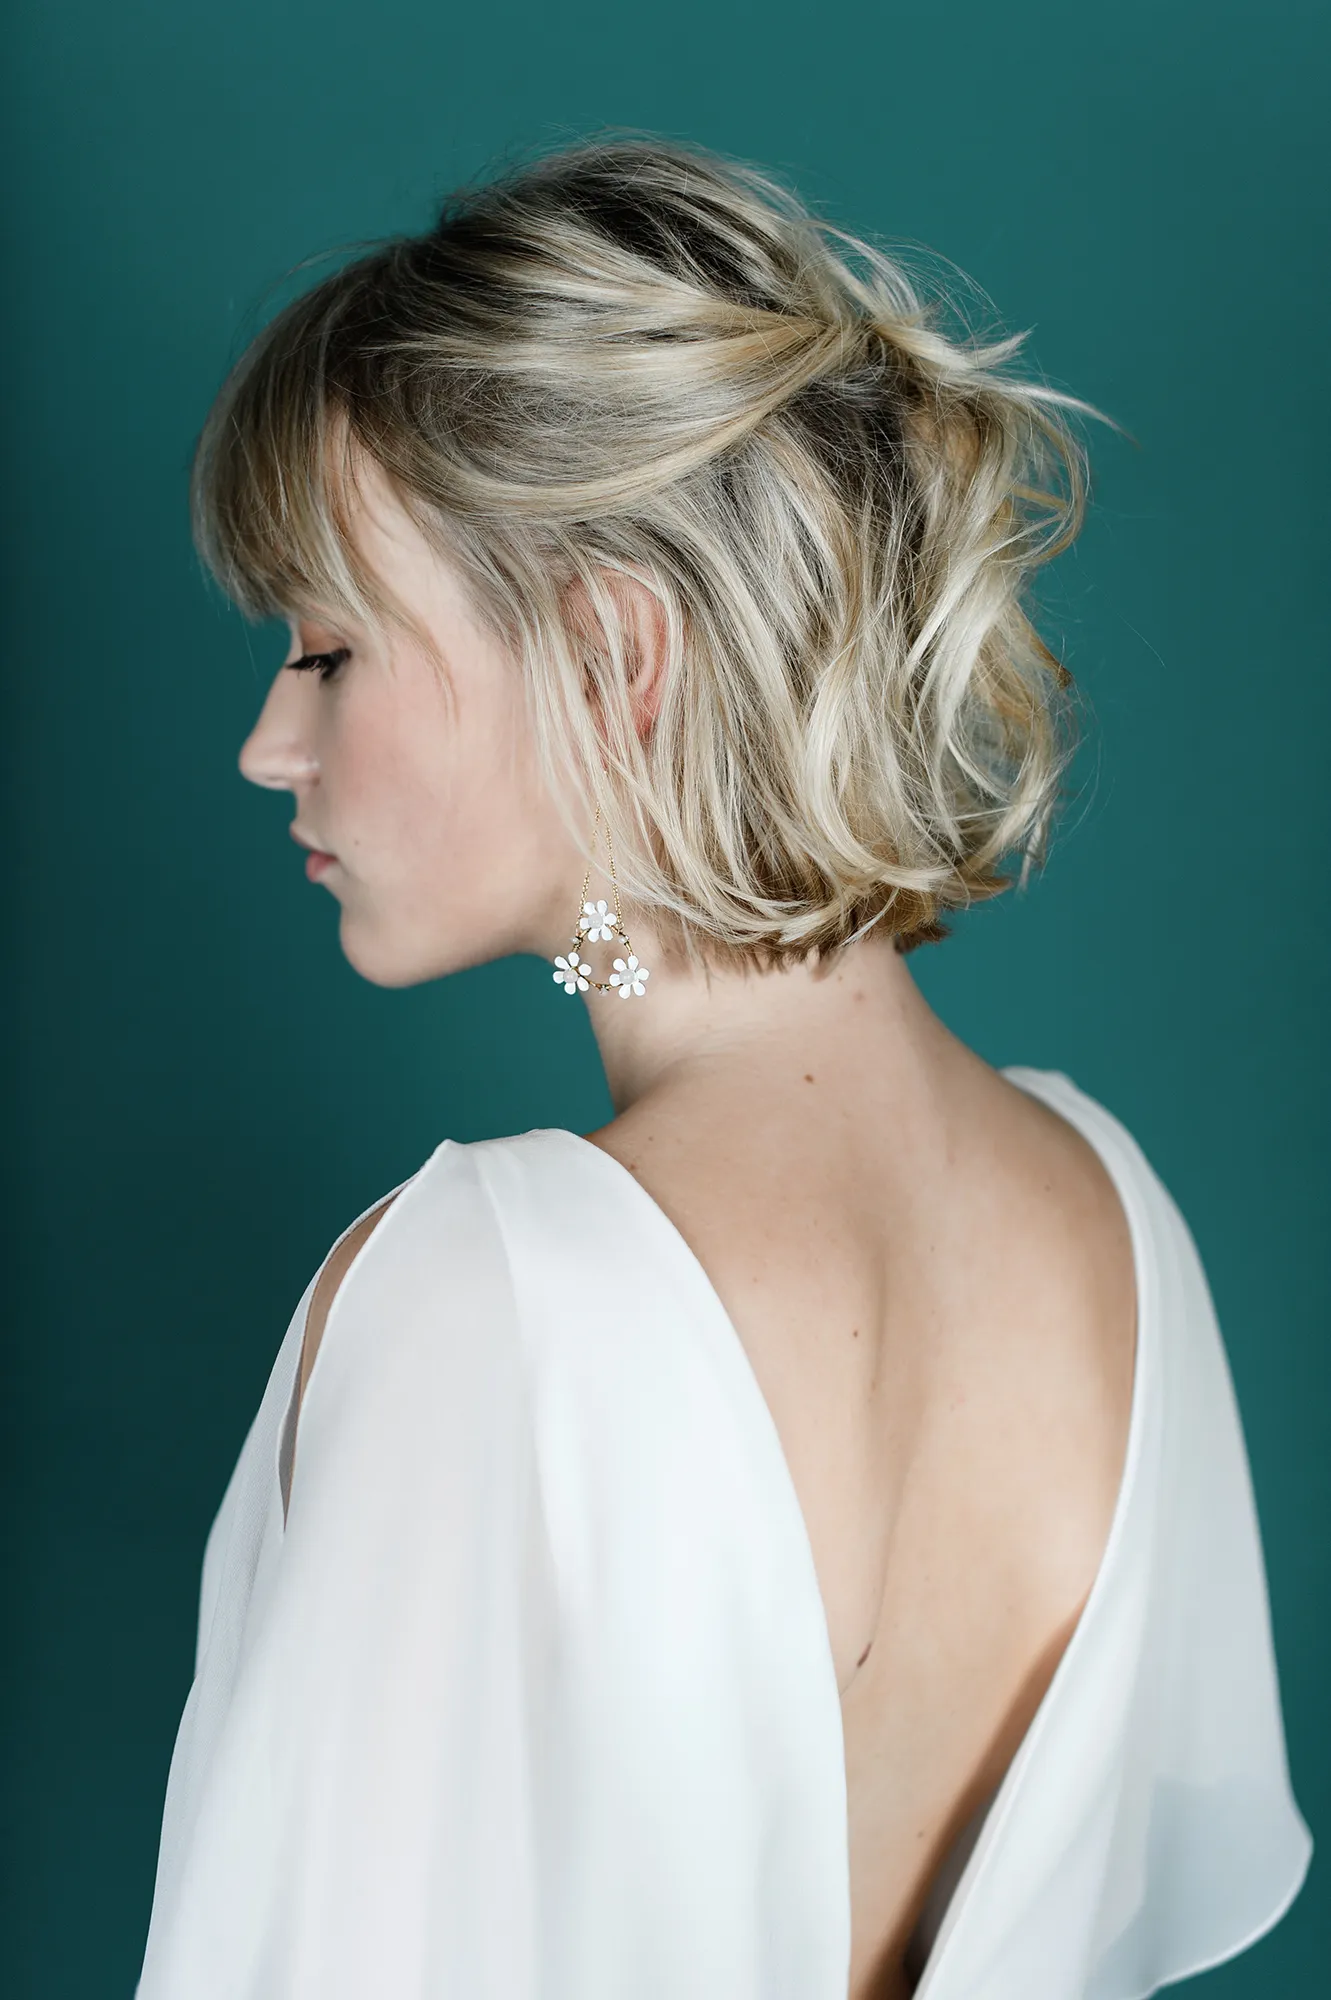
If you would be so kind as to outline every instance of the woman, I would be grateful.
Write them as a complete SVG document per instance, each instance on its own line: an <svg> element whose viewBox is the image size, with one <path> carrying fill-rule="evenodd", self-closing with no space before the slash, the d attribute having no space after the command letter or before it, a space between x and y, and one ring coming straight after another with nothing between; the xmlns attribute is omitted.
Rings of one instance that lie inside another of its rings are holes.
<svg viewBox="0 0 1331 2000"><path fill-rule="evenodd" d="M950 339L898 263L815 220L768 177L696 149L632 138L574 148L451 200L430 232L379 246L287 307L243 356L208 419L195 466L195 530L212 571L247 612L288 618L292 644L240 760L251 782L291 791L308 873L336 897L346 955L374 983L400 987L518 951L540 954L590 1010L616 1109L605 1128L442 1145L339 1238L299 1304L207 1544L195 1679L173 1762L140 2000L481 2000L885 2000L1126 2000L1236 1951L1276 1920L1301 1881L1310 1843L1289 1791L1259 1548L1241 1436L1205 1280L1184 1221L1121 1123L1057 1072L991 1069L947 1030L920 997L905 954L945 934L945 912L1001 891L1005 856L1039 860L1070 748L1068 681L1022 608L1028 578L1080 525L1084 464L1055 392L1000 371L1020 342Z"/></svg>

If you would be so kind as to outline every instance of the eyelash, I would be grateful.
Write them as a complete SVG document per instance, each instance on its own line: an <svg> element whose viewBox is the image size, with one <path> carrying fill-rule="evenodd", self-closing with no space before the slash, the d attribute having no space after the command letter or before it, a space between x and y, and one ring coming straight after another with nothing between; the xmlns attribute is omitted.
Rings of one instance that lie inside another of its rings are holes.
<svg viewBox="0 0 1331 2000"><path fill-rule="evenodd" d="M350 656L350 648L341 648L331 652L307 654L296 660L288 663L289 671L307 671L318 668L321 681L329 680Z"/></svg>

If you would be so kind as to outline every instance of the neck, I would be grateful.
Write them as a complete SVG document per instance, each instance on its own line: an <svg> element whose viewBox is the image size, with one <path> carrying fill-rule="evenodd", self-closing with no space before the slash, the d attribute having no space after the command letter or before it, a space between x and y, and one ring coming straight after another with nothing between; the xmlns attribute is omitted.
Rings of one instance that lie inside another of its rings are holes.
<svg viewBox="0 0 1331 2000"><path fill-rule="evenodd" d="M633 926L635 952L653 970L645 996L624 998L592 991L584 995L616 1114L699 1081L715 1089L817 1068L828 1082L840 1070L858 1078L858 1087L891 1094L903 1068L917 1065L925 1042L944 1031L920 993L906 963L886 933L871 932L825 965L794 963L772 972L695 970L664 955L639 918ZM870 1050L873 1064L867 1075L863 1063Z"/></svg>

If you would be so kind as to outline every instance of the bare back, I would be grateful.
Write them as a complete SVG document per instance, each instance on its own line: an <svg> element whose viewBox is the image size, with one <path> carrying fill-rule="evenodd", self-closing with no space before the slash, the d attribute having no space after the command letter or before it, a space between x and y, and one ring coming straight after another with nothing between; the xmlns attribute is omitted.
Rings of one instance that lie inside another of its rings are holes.
<svg viewBox="0 0 1331 2000"><path fill-rule="evenodd" d="M697 1253L743 1342L776 1423L810 1536L843 1701L852 1887L852 2000L892 2000L909 1992L908 1947L930 1888L957 1836L997 1787L1065 1649L1099 1566L1120 1484L1132 1395L1136 1305L1131 1236L1115 1187L1091 1145L1065 1121L950 1040L902 1124L890 1128L835 1086L821 1096L813 1070L741 1107L720 1092L638 1107L592 1136L635 1174Z"/></svg>

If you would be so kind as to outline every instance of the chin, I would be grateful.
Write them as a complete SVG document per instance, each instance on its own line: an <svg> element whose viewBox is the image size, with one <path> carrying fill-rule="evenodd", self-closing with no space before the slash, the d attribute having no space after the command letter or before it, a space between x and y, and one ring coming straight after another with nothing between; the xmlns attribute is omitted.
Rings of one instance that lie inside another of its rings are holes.
<svg viewBox="0 0 1331 2000"><path fill-rule="evenodd" d="M480 950L470 953L436 947L431 951L419 943L366 931L348 918L344 909L340 933L341 950L351 967L367 982L386 989L403 989L432 981L502 954Z"/></svg>
<svg viewBox="0 0 1331 2000"><path fill-rule="evenodd" d="M401 942L381 935L377 937L346 917L345 910L340 930L340 943L344 956L353 969L370 984L389 989L403 988L416 985L434 976L431 968L420 965L418 956L404 949Z"/></svg>

